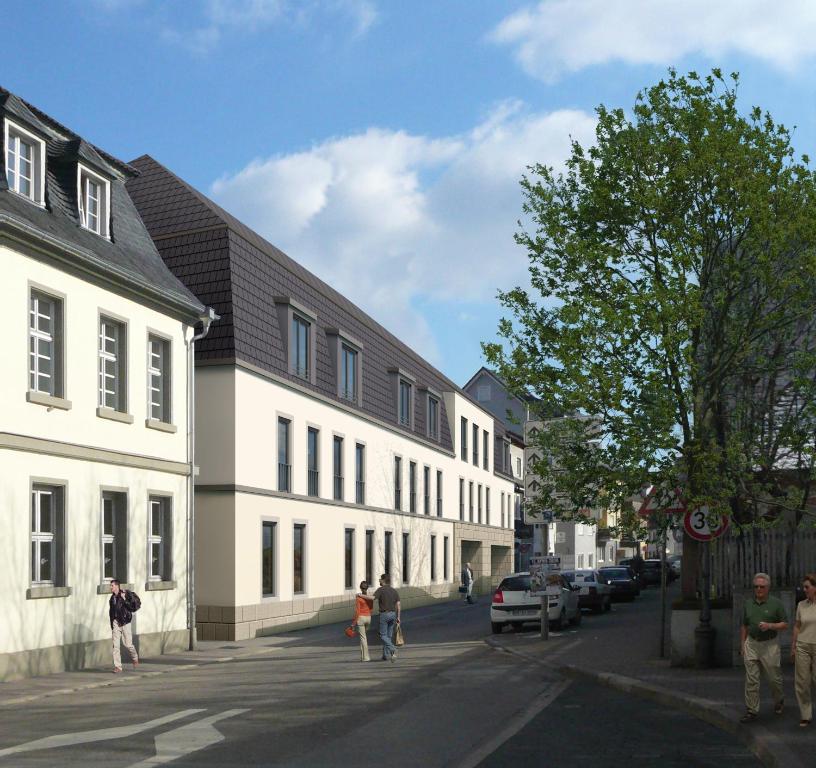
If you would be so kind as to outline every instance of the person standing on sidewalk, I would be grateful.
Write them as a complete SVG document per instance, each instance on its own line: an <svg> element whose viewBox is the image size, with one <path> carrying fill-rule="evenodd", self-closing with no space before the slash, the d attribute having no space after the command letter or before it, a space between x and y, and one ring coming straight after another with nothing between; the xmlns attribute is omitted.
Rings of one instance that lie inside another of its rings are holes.
<svg viewBox="0 0 816 768"><path fill-rule="evenodd" d="M760 703L759 691L760 681L760 671L764 674L769 683L774 700L774 712L778 715L782 713L784 706L780 651L779 644L776 640L778 631L784 631L788 626L786 613L781 602L769 594L770 578L766 573L757 573L753 579L753 599L745 600L741 630L741 653L745 667L745 694L746 712L739 722L747 723L757 719Z"/></svg>
<svg viewBox="0 0 816 768"><path fill-rule="evenodd" d="M109 600L109 616L112 634L113 673L122 673L122 668L120 646L120 642L123 642L131 658L134 669L139 663L138 654L133 644L131 624L133 611L138 610L138 599L135 594L122 589L119 580L113 579L110 584L111 596Z"/></svg>
<svg viewBox="0 0 816 768"><path fill-rule="evenodd" d="M401 606L398 592L390 584L390 574L382 574L379 587L372 596L378 600L379 606L380 635L383 645L383 656L381 660L394 662L396 657L396 647L393 642L392 638L394 627L401 623Z"/></svg>
<svg viewBox="0 0 816 768"><path fill-rule="evenodd" d="M357 629L360 645L361 661L366 663L370 661L367 639L367 629L371 623L371 607L374 600L367 593L369 586L365 580L360 583L360 593L356 596L355 605L355 611L352 623Z"/></svg>
<svg viewBox="0 0 816 768"><path fill-rule="evenodd" d="M795 662L795 692L800 711L800 727L805 727L812 722L812 686L816 686L816 573L808 573L803 580L803 588L807 598L797 604L791 649L791 657Z"/></svg>
<svg viewBox="0 0 816 768"><path fill-rule="evenodd" d="M472 595L473 586L474 582L471 564L467 562L461 572L461 580L462 584L466 589L466 595L465 602L468 604L473 604L474 602Z"/></svg>

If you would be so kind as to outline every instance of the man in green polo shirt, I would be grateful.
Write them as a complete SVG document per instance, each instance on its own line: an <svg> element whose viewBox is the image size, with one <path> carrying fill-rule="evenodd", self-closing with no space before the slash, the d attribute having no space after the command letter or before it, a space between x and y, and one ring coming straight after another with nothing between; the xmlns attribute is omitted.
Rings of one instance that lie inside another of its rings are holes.
<svg viewBox="0 0 816 768"><path fill-rule="evenodd" d="M787 617L782 603L776 598L769 595L770 577L763 573L757 573L753 579L753 599L745 600L741 630L741 651L746 671L745 690L746 713L739 722L746 723L753 721L758 715L760 702L759 691L761 670L769 682L774 700L774 713L782 714L784 704L779 643L776 640L778 632L787 629Z"/></svg>

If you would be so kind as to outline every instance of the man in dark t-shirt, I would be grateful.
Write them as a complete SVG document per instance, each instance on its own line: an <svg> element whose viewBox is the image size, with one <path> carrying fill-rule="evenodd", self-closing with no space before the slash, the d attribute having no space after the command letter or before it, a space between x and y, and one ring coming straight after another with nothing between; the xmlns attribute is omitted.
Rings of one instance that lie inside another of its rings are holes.
<svg viewBox="0 0 816 768"><path fill-rule="evenodd" d="M399 594L390 584L390 574L383 574L380 578L380 585L372 597L379 602L380 634L383 645L383 660L389 660L393 663L396 657L396 648L392 640L392 635L396 624L400 624L401 618L401 608Z"/></svg>

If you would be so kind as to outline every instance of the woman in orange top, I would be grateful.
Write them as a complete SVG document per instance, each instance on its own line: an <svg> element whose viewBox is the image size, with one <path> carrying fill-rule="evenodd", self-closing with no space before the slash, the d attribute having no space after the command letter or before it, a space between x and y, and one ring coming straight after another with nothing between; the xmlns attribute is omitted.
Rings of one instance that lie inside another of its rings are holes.
<svg viewBox="0 0 816 768"><path fill-rule="evenodd" d="M367 591L369 587L368 582L364 581L360 583L360 593L356 594L355 609L352 625L356 626L360 642L361 661L366 662L370 661L367 639L367 629L371 622L371 607L373 603L373 599L367 596Z"/></svg>

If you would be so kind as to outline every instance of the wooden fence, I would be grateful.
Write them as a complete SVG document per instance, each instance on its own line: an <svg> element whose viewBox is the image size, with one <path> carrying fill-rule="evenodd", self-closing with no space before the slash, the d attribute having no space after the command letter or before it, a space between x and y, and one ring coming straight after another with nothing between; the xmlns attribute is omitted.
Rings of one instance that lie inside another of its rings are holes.
<svg viewBox="0 0 816 768"><path fill-rule="evenodd" d="M763 572L770 576L773 587L793 588L799 585L805 573L816 571L816 530L806 530L788 531L776 530L751 530L739 533L728 533L711 543L711 574L713 590L718 597L730 598L735 590L750 589L754 573ZM700 547L700 556L704 554L704 547Z"/></svg>

